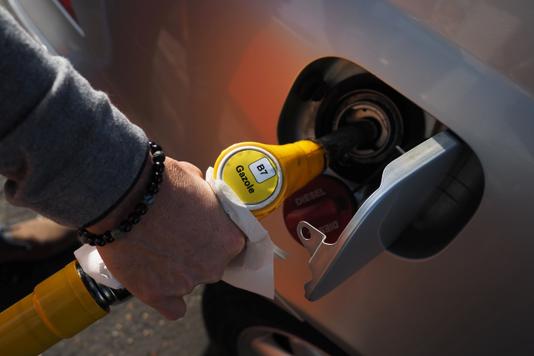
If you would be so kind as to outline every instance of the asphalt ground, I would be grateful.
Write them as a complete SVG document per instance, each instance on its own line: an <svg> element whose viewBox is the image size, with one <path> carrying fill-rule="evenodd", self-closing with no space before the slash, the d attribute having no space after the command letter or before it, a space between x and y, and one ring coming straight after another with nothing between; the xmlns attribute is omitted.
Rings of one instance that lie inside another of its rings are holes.
<svg viewBox="0 0 534 356"><path fill-rule="evenodd" d="M42 354L46 356L61 355L104 355L108 356L129 355L214 355L214 350L208 350L209 342L205 331L201 313L201 300L202 288L196 288L193 293L185 298L188 308L186 316L179 321L168 321L151 308L132 298L119 305L114 306L111 313L74 337L62 341ZM0 309L10 304L19 297L24 295L33 289L33 285L58 269L73 258L69 250L53 259L41 261L37 263L20 263L0 264ZM0 196L0 224L4 225L17 222L35 216L33 212L23 209L12 207Z"/></svg>
<svg viewBox="0 0 534 356"><path fill-rule="evenodd" d="M57 355L104 355L109 356L132 355L202 355L207 352L208 340L205 332L200 310L201 300L201 289L199 288L186 298L188 309L187 315L183 319L176 321L169 321L160 316L156 311L138 301L133 299L115 307L111 313L71 339L64 340L53 347L42 355L48 356Z"/></svg>

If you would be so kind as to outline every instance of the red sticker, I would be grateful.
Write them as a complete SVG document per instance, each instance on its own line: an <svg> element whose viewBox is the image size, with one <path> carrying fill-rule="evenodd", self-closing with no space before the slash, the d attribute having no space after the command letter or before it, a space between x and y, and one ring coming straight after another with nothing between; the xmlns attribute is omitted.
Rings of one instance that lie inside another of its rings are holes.
<svg viewBox="0 0 534 356"><path fill-rule="evenodd" d="M297 225L302 220L306 221L323 232L327 237L326 242L331 243L336 242L345 227L351 219L357 209L356 203L353 195L349 188L340 180L332 176L322 175L315 179L306 186L285 200L283 210L285 224L292 236L300 243L297 234Z"/></svg>

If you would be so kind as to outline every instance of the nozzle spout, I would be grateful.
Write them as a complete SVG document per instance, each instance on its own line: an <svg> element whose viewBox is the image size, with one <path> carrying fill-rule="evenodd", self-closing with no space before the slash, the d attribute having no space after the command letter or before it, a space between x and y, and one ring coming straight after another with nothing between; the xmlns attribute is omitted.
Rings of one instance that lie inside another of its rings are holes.
<svg viewBox="0 0 534 356"><path fill-rule="evenodd" d="M342 127L338 130L334 132L316 139L315 141L322 145L324 149L328 164L335 162L342 166L348 166L352 165L353 161L351 153L355 150L373 148L374 144L380 135L380 128L374 120L364 119Z"/></svg>

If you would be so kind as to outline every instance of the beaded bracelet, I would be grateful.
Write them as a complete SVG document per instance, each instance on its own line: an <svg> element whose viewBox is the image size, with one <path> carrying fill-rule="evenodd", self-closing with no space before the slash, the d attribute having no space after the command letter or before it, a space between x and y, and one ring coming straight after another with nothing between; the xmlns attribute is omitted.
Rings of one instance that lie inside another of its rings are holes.
<svg viewBox="0 0 534 356"><path fill-rule="evenodd" d="M133 226L141 221L141 216L147 213L149 206L153 204L156 195L159 190L159 186L163 180L163 174L165 167L164 162L166 157L160 145L149 140L149 147L152 158L152 163L151 178L148 184L142 201L138 203L133 212L128 215L128 217L121 222L118 228L107 231L100 235L91 233L84 228L78 229L78 235L81 242L94 246L103 246L107 243L111 243L120 236L132 230Z"/></svg>

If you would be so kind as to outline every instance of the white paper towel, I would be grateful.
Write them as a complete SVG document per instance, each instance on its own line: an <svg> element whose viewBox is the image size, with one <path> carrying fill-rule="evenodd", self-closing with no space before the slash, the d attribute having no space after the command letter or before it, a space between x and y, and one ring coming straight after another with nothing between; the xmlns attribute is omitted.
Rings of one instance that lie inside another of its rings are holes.
<svg viewBox="0 0 534 356"><path fill-rule="evenodd" d="M206 180L216 194L221 205L233 222L240 228L247 238L247 243L245 249L228 266L223 275L222 280L236 287L250 291L272 299L274 298L274 274L273 259L275 254L284 260L285 252L276 247L265 229L225 182L213 179L213 168L209 167L206 173ZM84 245L74 253L83 270L97 282L113 288L122 288L121 284L115 279L105 265L95 246Z"/></svg>
<svg viewBox="0 0 534 356"><path fill-rule="evenodd" d="M268 298L274 299L274 263L273 259L275 254L281 258L285 258L285 253L274 245L268 233L254 216L232 190L223 180L213 180L213 168L209 167L206 173L206 180L210 185L217 196L221 205L227 214L236 225L240 228L247 238L247 243L243 252L232 261L224 272L222 280L236 287L250 291L264 296Z"/></svg>
<svg viewBox="0 0 534 356"><path fill-rule="evenodd" d="M108 269L95 246L92 246L85 244L74 252L75 257L83 270L98 283L117 289L122 288L122 285L116 280Z"/></svg>

